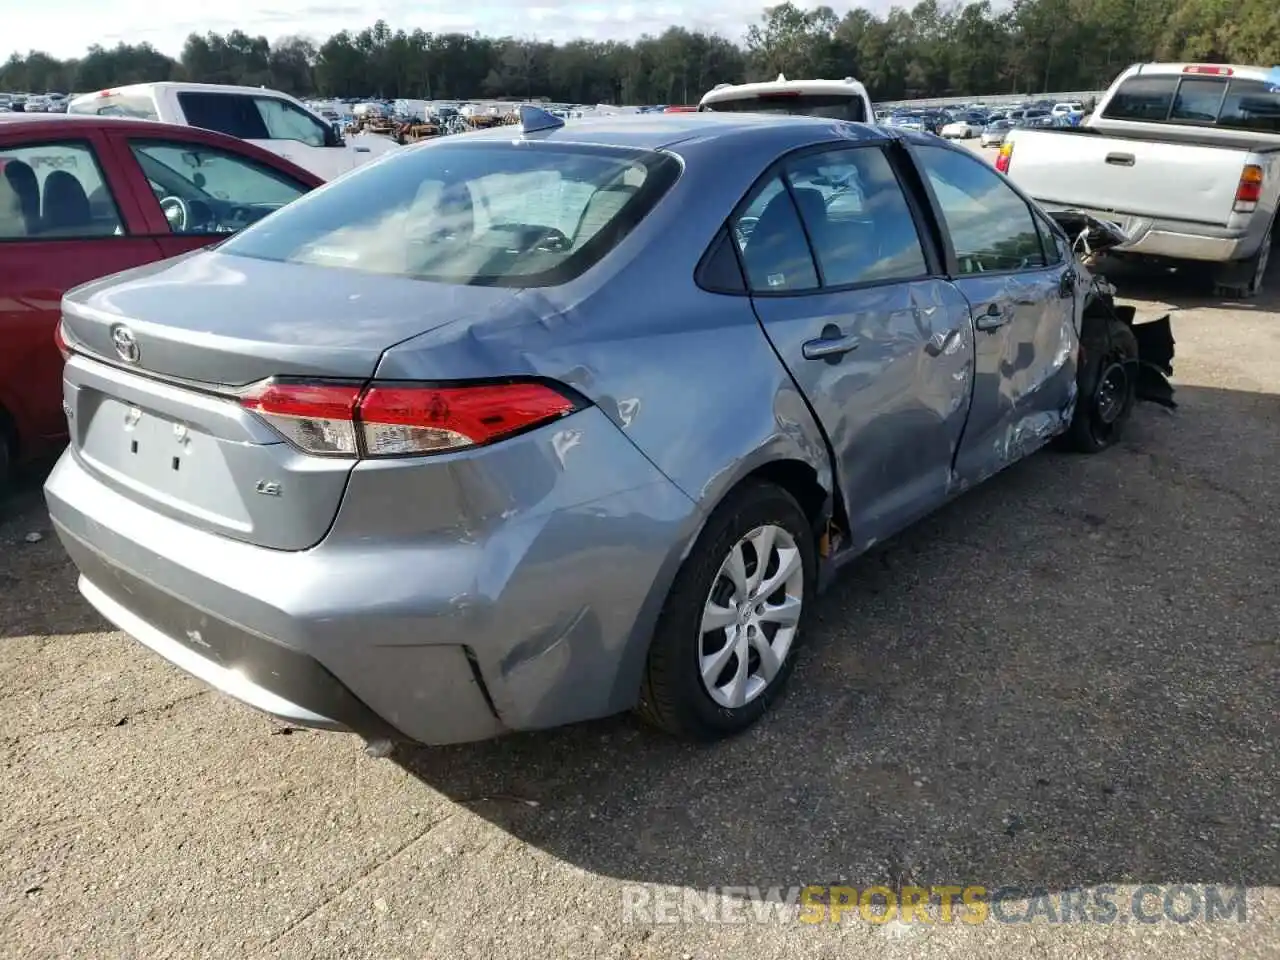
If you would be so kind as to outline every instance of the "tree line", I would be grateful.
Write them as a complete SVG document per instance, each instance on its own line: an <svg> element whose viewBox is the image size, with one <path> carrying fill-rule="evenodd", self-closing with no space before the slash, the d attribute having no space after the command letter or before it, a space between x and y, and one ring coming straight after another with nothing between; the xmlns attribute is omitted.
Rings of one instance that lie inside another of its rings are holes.
<svg viewBox="0 0 1280 960"><path fill-rule="evenodd" d="M949 5L923 0L910 9L895 7L883 18L859 7L841 15L824 5L807 10L789 2L767 8L739 41L677 27L631 42L577 40L560 44L522 38L395 30L382 20L359 32L342 31L319 43L298 35L271 41L242 32L191 34L176 60L146 44L90 47L83 57L63 61L38 51L12 55L0 68L0 90L83 92L134 82L180 80L266 86L301 96L457 99L489 97L544 98L571 103L694 103L716 83L791 77L858 77L876 100L1102 89L1130 63L1153 60L1187 60L1272 65L1280 62L1280 3L1265 0L1018 0L996 11L988 0Z"/></svg>

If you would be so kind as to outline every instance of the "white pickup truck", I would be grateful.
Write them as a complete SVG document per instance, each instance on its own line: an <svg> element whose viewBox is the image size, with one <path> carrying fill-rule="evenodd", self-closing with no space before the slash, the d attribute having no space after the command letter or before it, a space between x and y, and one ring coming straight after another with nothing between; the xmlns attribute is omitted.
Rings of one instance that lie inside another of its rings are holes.
<svg viewBox="0 0 1280 960"><path fill-rule="evenodd" d="M1079 210L1118 224L1131 239L1115 253L1175 263L1195 261L1211 264L1216 288L1230 296L1247 297L1260 293L1269 260L1280 197L1280 69L1249 66L1157 63L1130 66L1117 78L1088 119L1078 127L1010 130L995 166L1049 210Z"/></svg>
<svg viewBox="0 0 1280 960"><path fill-rule="evenodd" d="M370 134L344 138L331 125L290 95L263 88L184 82L157 82L124 86L82 95L69 101L68 114L122 115L208 129L238 137L290 160L326 180L333 179L399 146L394 140Z"/></svg>

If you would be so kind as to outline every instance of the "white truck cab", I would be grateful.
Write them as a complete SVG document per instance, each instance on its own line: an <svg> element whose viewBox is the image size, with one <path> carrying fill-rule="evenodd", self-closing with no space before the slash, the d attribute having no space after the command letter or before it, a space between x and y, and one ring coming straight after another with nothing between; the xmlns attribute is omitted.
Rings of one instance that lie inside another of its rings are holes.
<svg viewBox="0 0 1280 960"><path fill-rule="evenodd" d="M270 89L205 83L157 82L116 87L78 96L69 102L67 113L128 116L208 129L235 136L286 158L326 180L333 179L398 147L394 140L376 136L343 137L328 123L293 97Z"/></svg>
<svg viewBox="0 0 1280 960"><path fill-rule="evenodd" d="M719 84L703 96L699 104L699 111L769 113L816 116L848 121L872 123L876 121L871 101L863 84L850 77L840 80L815 79L790 81L780 74L776 81L741 84Z"/></svg>

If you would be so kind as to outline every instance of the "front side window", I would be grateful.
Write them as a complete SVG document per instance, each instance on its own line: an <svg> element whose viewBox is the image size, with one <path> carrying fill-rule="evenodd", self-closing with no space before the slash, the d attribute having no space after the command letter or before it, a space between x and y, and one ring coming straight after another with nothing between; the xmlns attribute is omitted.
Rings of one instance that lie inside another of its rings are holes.
<svg viewBox="0 0 1280 960"><path fill-rule="evenodd" d="M202 144L139 140L130 140L130 147L162 209L171 232L182 234L233 233L245 227L308 192L308 187L249 159L221 149Z"/></svg>
<svg viewBox="0 0 1280 960"><path fill-rule="evenodd" d="M563 283L583 272L613 249L652 208L679 175L679 162L669 155L650 151L550 144L488 142L477 144L442 143L396 154L366 166L220 247L227 254L409 277L445 283L526 287Z"/></svg>
<svg viewBox="0 0 1280 960"><path fill-rule="evenodd" d="M1031 269L1046 266L1038 231L1029 205L985 163L966 154L940 147L924 146L916 148L948 229L961 274Z"/></svg>
<svg viewBox="0 0 1280 960"><path fill-rule="evenodd" d="M786 164L786 172L820 267L824 286L837 286L921 277L929 271L907 200L887 156L880 148L848 148L801 156Z"/></svg>
<svg viewBox="0 0 1280 960"><path fill-rule="evenodd" d="M750 290L759 293L792 293L813 290L818 287L818 277L808 241L794 202L780 176L775 175L758 187L743 211L734 221L733 229Z"/></svg>
<svg viewBox="0 0 1280 960"><path fill-rule="evenodd" d="M103 96L98 96L69 105L68 113L127 117L140 119L157 120L158 116L153 98L147 95L136 95L130 96L111 93Z"/></svg>
<svg viewBox="0 0 1280 960"><path fill-rule="evenodd" d="M0 147L0 240L93 238L123 235L125 231L115 202L90 145L82 141L65 141L18 147Z"/></svg>
<svg viewBox="0 0 1280 960"><path fill-rule="evenodd" d="M326 142L326 129L320 122L293 104L276 98L260 97L255 100L270 139L289 140L299 141L312 146L323 147Z"/></svg>

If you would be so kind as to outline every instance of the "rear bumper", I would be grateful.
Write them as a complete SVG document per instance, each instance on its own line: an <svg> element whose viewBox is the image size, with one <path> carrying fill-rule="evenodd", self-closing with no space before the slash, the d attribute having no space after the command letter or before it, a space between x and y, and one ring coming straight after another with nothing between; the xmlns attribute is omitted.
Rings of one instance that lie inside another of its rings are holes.
<svg viewBox="0 0 1280 960"><path fill-rule="evenodd" d="M1041 201L1050 210L1072 209L1089 213L1101 219L1119 223L1131 238L1131 242L1115 249L1113 253L1172 260L1216 262L1225 262L1246 259L1257 250L1265 230L1265 223L1258 229L1251 215L1241 226L1219 226L1161 219L1128 214L1118 211L1106 211Z"/></svg>
<svg viewBox="0 0 1280 960"><path fill-rule="evenodd" d="M549 448L551 437L538 430L495 448L513 481L506 491L489 485L457 492L425 485L402 466L357 466L333 528L317 548L292 552L267 549L199 530L148 509L98 480L69 449L46 482L46 500L57 532L80 572L83 596L109 621L185 671L249 705L297 725L354 731L364 737L441 744L486 739L510 730L542 728L617 712L633 705L652 627L686 542L700 522L696 509L598 409L574 416L580 447L565 455L573 469L543 470L529 456ZM441 503L458 511L454 530L440 531ZM445 473L471 487L482 479L460 466ZM480 502L495 493L507 504L500 512Z"/></svg>

